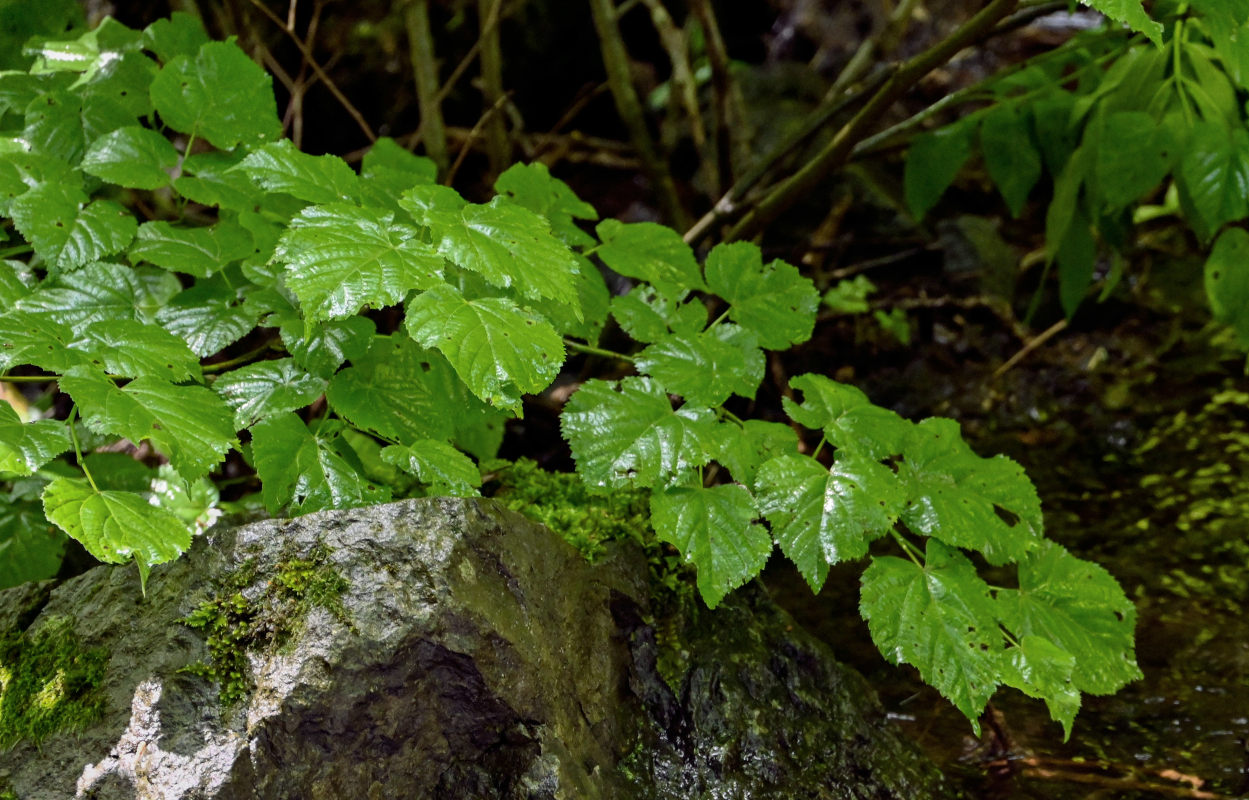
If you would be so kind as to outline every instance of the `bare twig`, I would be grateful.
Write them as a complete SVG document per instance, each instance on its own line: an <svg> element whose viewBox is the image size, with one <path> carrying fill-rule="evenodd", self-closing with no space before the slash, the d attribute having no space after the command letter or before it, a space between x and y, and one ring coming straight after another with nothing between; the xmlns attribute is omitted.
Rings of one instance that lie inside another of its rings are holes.
<svg viewBox="0 0 1249 800"><path fill-rule="evenodd" d="M410 0L405 9L405 25L409 43L410 59L414 74L421 118L419 128L405 143L409 149L413 148L418 140L423 141L427 155L435 162L440 172L445 172L448 166L448 152L439 91L437 64L429 18L429 0Z"/></svg>
<svg viewBox="0 0 1249 800"><path fill-rule="evenodd" d="M1059 333L1066 329L1068 321L1063 318L1029 341L1014 355L995 370L992 375L992 379L997 379L1019 363L1029 354Z"/></svg>
<svg viewBox="0 0 1249 800"><path fill-rule="evenodd" d="M480 27L479 39L480 47L480 68L484 105L488 118L483 118L486 150L491 173L497 176L509 165L511 158L510 145L503 114L492 113L500 104L500 98L504 97L503 84L503 68L498 21L503 0L478 0L477 4Z"/></svg>
<svg viewBox="0 0 1249 800"><path fill-rule="evenodd" d="M472 144L480 137L482 128L486 126L491 118L498 113L510 98L510 94L504 94L499 97L493 106L486 110L466 136L455 161L447 172L443 180L443 184L450 185L471 148Z"/></svg>
<svg viewBox="0 0 1249 800"><path fill-rule="evenodd" d="M672 66L671 82L673 87L672 96L678 99L690 121L691 132L695 145L701 149L706 138L698 103L695 83L684 32L678 28L661 0L641 0L650 12L651 19Z"/></svg>

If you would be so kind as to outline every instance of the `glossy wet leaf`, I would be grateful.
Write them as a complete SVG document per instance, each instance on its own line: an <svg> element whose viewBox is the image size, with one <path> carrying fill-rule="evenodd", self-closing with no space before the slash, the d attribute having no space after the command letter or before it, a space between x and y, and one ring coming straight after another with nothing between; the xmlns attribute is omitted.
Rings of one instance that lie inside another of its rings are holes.
<svg viewBox="0 0 1249 800"><path fill-rule="evenodd" d="M1161 46L1162 40L1163 26L1152 19L1144 9L1140 0L1082 0L1083 3L1104 14L1111 19L1126 25L1133 30L1143 33L1156 45Z"/></svg>
<svg viewBox="0 0 1249 800"><path fill-rule="evenodd" d="M1072 724L1081 704L1080 691L1074 687L1072 678L1076 663L1075 657L1043 637L1034 635L1022 636L1017 645L1006 650L1002 662L1002 682L1032 697L1045 700L1052 718L1064 727L1064 741L1069 740Z"/></svg>
<svg viewBox="0 0 1249 800"><path fill-rule="evenodd" d="M332 155L313 156L297 150L289 140L283 139L250 152L235 169L242 171L259 185L271 192L284 192L307 202L322 204L353 200L359 192L359 181L354 171L339 157Z"/></svg>
<svg viewBox="0 0 1249 800"><path fill-rule="evenodd" d="M610 313L626 333L639 342L656 342L668 336L669 332L686 335L693 335L702 331L708 324L707 308L700 299L692 298L681 303L658 294L651 286L641 285L633 288L626 294L610 298Z"/></svg>
<svg viewBox="0 0 1249 800"><path fill-rule="evenodd" d="M502 298L466 299L449 286L443 285L422 293L408 301L405 325L411 337L423 346L441 351L463 381L478 397L495 406L519 411L521 394L538 392L546 388L558 374L565 357L563 340L546 321L527 312L509 300Z"/></svg>
<svg viewBox="0 0 1249 800"><path fill-rule="evenodd" d="M151 221L140 226L129 253L131 259L144 261L169 270L204 278L216 273L232 262L249 256L255 251L252 235L239 224L227 221L219 222L210 226L190 227L177 227L165 221Z"/></svg>
<svg viewBox="0 0 1249 800"><path fill-rule="evenodd" d="M705 267L707 286L730 303L730 318L752 332L764 348L778 350L807 341L813 330L819 295L813 283L790 264L777 260L765 266L758 246L745 242L717 245L708 256Z"/></svg>
<svg viewBox="0 0 1249 800"><path fill-rule="evenodd" d="M147 293L136 271L119 264L96 262L73 272L64 274L52 281L46 281L34 292L21 299L16 305L22 310L48 315L58 323L77 328L103 320L134 320L138 315L138 306Z"/></svg>
<svg viewBox="0 0 1249 800"><path fill-rule="evenodd" d="M121 251L129 244L136 232L138 223L129 211L115 202L102 200L87 203L85 194L72 185L50 183L41 185L16 198L10 208L15 225L39 255L59 270L71 270Z"/></svg>
<svg viewBox="0 0 1249 800"><path fill-rule="evenodd" d="M890 556L876 557L862 575L860 609L868 624L871 638L888 661L896 664L907 663L916 667L924 681L938 690L968 718L978 736L980 731L978 718L998 684L1002 642L988 585L978 576L972 563L962 554L930 538L923 566L906 559Z"/></svg>
<svg viewBox="0 0 1249 800"><path fill-rule="evenodd" d="M199 51L200 47L210 41L201 23L195 16L184 11L173 11L169 17L154 21L143 31L142 42L144 49L154 52L162 62L167 62L180 55L195 56Z"/></svg>
<svg viewBox="0 0 1249 800"><path fill-rule="evenodd" d="M873 459L880 459L900 453L904 443L911 434L913 424L890 410L873 404L862 391L851 385L837 382L818 374L803 374L790 379L790 387L803 393L801 403L783 397L784 409L791 419L809 428L823 431L825 438L834 446L855 449Z"/></svg>
<svg viewBox="0 0 1249 800"><path fill-rule="evenodd" d="M705 288L693 251L677 232L665 226L650 222L622 223L612 218L600 222L595 231L602 242L596 253L609 268L622 275L651 284L663 295L672 299L682 299L691 291Z"/></svg>
<svg viewBox="0 0 1249 800"><path fill-rule="evenodd" d="M422 439L407 445L391 445L380 451L383 462L394 465L415 476L420 482L429 486L431 494L464 497L480 496L477 487L481 486L481 475L475 463L460 451L445 442L431 439Z"/></svg>
<svg viewBox="0 0 1249 800"><path fill-rule="evenodd" d="M268 417L252 427L252 449L255 468L262 482L261 496L270 514L288 506L293 513L300 514L321 510L359 507L377 504L389 500L389 492L368 482L348 460L334 448L332 438L315 435L294 413Z"/></svg>
<svg viewBox="0 0 1249 800"><path fill-rule="evenodd" d="M64 422L52 420L40 420L32 422L23 422L11 405L0 399L0 472L7 472L19 475L29 475L57 456L69 449L72 445L68 430Z"/></svg>
<svg viewBox="0 0 1249 800"><path fill-rule="evenodd" d="M774 538L816 593L823 586L830 565L866 556L870 542L886 534L893 526L905 502L906 496L894 473L879 463L860 455L839 457L830 470L808 455L781 455L763 464L754 479L760 511L771 524Z"/></svg>
<svg viewBox="0 0 1249 800"><path fill-rule="evenodd" d="M753 521L757 514L750 492L736 483L705 488L671 488L653 493L651 500L651 522L659 538L676 546L686 561L696 566L698 592L709 608L715 608L727 593L761 572L772 551L772 540L767 531Z"/></svg>
<svg viewBox="0 0 1249 800"><path fill-rule="evenodd" d="M616 382L589 380L573 394L561 416L561 429L571 448L578 472L587 484L602 488L664 486L676 476L708 463L716 445L715 416L709 409L689 406L674 411L667 394L659 383L649 378L628 377Z"/></svg>
<svg viewBox="0 0 1249 800"><path fill-rule="evenodd" d="M327 378L333 374L344 361L361 357L368 351L376 330L374 323L366 317L349 317L340 319L311 322L296 318L281 322L280 333L282 343L298 364L312 374Z"/></svg>
<svg viewBox="0 0 1249 800"><path fill-rule="evenodd" d="M60 380L61 389L72 397L88 427L99 433L127 438L136 444L148 439L161 452L168 456L175 469L187 480L193 480L205 474L224 458L226 452L236 444L233 414L221 399L209 389L197 385L179 386L156 377L144 376L120 387L97 371L78 367Z"/></svg>
<svg viewBox="0 0 1249 800"><path fill-rule="evenodd" d="M11 310L0 315L0 369L7 369L19 365L33 365L54 373L63 372L75 366L89 363L88 357L80 351L69 348L69 343L73 338L72 329L47 315L18 310Z"/></svg>
<svg viewBox="0 0 1249 800"><path fill-rule="evenodd" d="M233 42L210 42L202 45L194 56L177 55L165 64L152 83L151 98L163 122L181 133L194 134L222 150L230 150L240 143L254 145L277 140L281 133L270 76Z"/></svg>
<svg viewBox="0 0 1249 800"><path fill-rule="evenodd" d="M275 258L286 265L285 282L300 301L306 314L313 319L339 318L354 315L367 305L377 308L398 303L413 289L428 289L442 284L443 258L422 241L417 228L395 222L393 214L342 203L309 207L296 216L278 244Z"/></svg>
<svg viewBox="0 0 1249 800"><path fill-rule="evenodd" d="M1203 121L1194 124L1184 145L1176 174L1182 198L1190 205L1195 218L1188 220L1203 239L1210 239L1225 222L1240 219L1249 214L1249 133L1242 128L1229 129L1226 125Z"/></svg>
<svg viewBox="0 0 1249 800"><path fill-rule="evenodd" d="M43 494L43 504L47 518L84 546L96 559L109 563L124 563L133 558L139 568L144 585L151 566L175 559L191 545L191 528L170 511L151 505L142 495L121 491L95 491L85 479L58 478L49 483Z"/></svg>
<svg viewBox="0 0 1249 800"><path fill-rule="evenodd" d="M734 394L753 399L764 372L764 354L758 347L753 332L730 324L722 324L705 332L685 335L668 335L638 353L635 363L639 371L655 378L671 393L678 394L697 405L718 406Z"/></svg>
<svg viewBox="0 0 1249 800"><path fill-rule="evenodd" d="M157 312L157 321L167 330L183 339L197 356L204 357L211 355L240 339L256 327L259 315L241 302L237 291L224 285L201 281L175 296Z"/></svg>
<svg viewBox="0 0 1249 800"><path fill-rule="evenodd" d="M315 401L325 390L327 383L324 379L310 375L296 365L291 358L258 362L220 374L212 384L212 388L234 410L234 426L240 429L249 427L266 417L300 409Z"/></svg>
<svg viewBox="0 0 1249 800"><path fill-rule="evenodd" d="M179 155L171 143L157 132L137 126L130 126L116 130L97 139L88 147L80 166L86 172L108 182L126 187L150 190L168 185L171 181L170 173L178 164Z"/></svg>
<svg viewBox="0 0 1249 800"><path fill-rule="evenodd" d="M553 233L569 246L584 247L594 244L594 238L574 224L576 219L592 221L598 219L597 211L589 204L579 199L566 183L550 175L547 165L541 162L516 163L500 174L494 185L496 192L509 198L517 204L547 219Z"/></svg>
<svg viewBox="0 0 1249 800"><path fill-rule="evenodd" d="M735 480L746 485L753 485L758 468L775 457L798 452L799 442L797 433L788 425L749 418L740 425L725 421L717 425L717 445L714 455L715 461L727 468Z"/></svg>
<svg viewBox="0 0 1249 800"><path fill-rule="evenodd" d="M199 359L189 348L184 340L154 323L146 323L136 320L117 319L94 322L83 327L69 346L87 354L92 362L110 374L126 377L154 376L175 382L200 377Z"/></svg>
<svg viewBox="0 0 1249 800"><path fill-rule="evenodd" d="M1019 590L1000 590L998 600L1002 622L1017 637L1040 636L1076 658L1071 680L1076 689L1094 694L1110 694L1142 676L1134 656L1135 608L1115 579L1101 566L1075 557L1057 543L1045 542L1019 565Z"/></svg>

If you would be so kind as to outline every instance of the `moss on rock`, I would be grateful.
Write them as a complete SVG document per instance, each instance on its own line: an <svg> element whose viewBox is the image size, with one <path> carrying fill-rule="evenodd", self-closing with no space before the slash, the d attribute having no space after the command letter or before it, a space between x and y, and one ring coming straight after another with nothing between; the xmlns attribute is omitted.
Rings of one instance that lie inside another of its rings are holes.
<svg viewBox="0 0 1249 800"><path fill-rule="evenodd" d="M103 708L104 699L99 689L109 657L104 648L84 648L67 620L59 619L42 626L35 632L11 631L0 637L0 749L7 749L25 738L37 743L57 731L81 729L97 719Z"/></svg>

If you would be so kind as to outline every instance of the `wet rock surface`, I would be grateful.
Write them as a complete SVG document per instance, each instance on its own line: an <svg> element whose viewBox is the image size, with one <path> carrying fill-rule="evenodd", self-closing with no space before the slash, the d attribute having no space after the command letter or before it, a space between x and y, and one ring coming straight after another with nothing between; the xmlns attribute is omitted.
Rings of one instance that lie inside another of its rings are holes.
<svg viewBox="0 0 1249 800"><path fill-rule="evenodd" d="M944 796L936 771L894 732L861 676L835 662L827 649L796 628L760 588L749 588L701 619L682 644L688 652L684 674L671 685L658 676L654 628L649 623L645 566L638 555L623 551L592 567L555 534L486 500L428 499L211 531L180 560L154 570L143 598L133 568L98 567L51 590L15 589L0 593L0 620L36 634L43 626L68 624L85 647L105 647L111 655L101 683L105 711L82 730L50 736L39 746L24 741L0 755L0 782L24 800L52 798L592 798L900 797ZM344 581L341 595L295 619L248 618L250 624L285 628L285 634L248 653L247 692L231 706L220 703L219 682L186 668L210 660L204 630L182 624L191 611L226 593L232 604L261 603L285 564L314 557Z"/></svg>

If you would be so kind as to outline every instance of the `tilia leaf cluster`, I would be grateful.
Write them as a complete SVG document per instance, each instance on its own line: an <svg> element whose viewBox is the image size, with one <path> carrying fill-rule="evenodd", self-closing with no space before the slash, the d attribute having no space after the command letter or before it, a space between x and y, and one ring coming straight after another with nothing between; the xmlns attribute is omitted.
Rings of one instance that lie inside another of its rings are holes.
<svg viewBox="0 0 1249 800"><path fill-rule="evenodd" d="M760 572L777 546L817 591L836 562L863 561L861 611L886 658L913 666L974 722L1001 684L1042 699L1068 731L1084 693L1111 693L1139 675L1133 656L1134 609L1108 573L1045 539L1038 495L1017 463L974 454L950 419L910 421L872 403L857 389L814 373L792 378L783 420L740 419L725 404L756 397L769 351L785 350L812 337L819 297L809 278L747 243L719 244L701 260L675 231L656 224L603 220L542 165L516 165L499 176L494 199L480 205L435 182L434 164L382 138L354 168L333 155L305 155L281 137L270 78L231 42L211 42L188 16L177 15L138 32L109 20L80 38L37 46L29 71L0 73L0 212L10 220L11 245L0 268L0 367L6 377L55 385L56 407L29 420L0 403L0 540L8 584L54 573L61 545L49 522L103 562L135 562L145 582L152 566L177 558L213 516L220 486L286 515L367 505L421 493L475 496L482 482L479 465L496 457L506 421L557 378L572 350L625 377L585 380L567 402L561 424L583 481L593 490L646 489L653 529L696 568L698 589L709 607ZM636 343L627 353L600 349L599 335L610 321ZM110 446L124 439L163 467L156 470ZM628 293L611 296L603 267L628 280ZM990 566L1002 585L987 584L977 566Z"/></svg>

